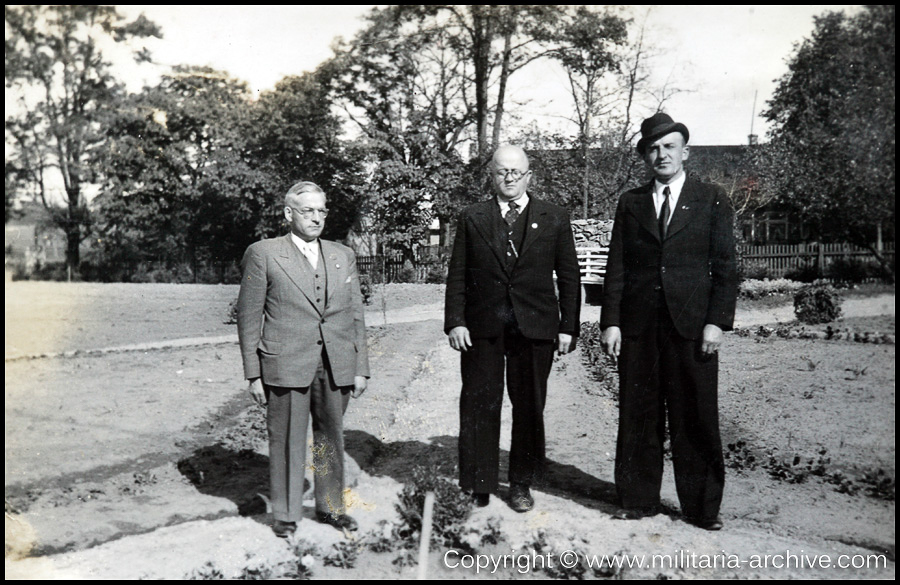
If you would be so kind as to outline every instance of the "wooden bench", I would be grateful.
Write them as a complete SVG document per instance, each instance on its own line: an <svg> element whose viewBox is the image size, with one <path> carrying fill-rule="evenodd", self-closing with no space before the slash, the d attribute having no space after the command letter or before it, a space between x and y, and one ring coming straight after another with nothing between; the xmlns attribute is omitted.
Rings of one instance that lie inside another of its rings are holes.
<svg viewBox="0 0 900 585"><path fill-rule="evenodd" d="M580 269L583 298L591 304L599 304L600 295L605 278L609 247L593 247L591 248L577 248L576 253Z"/></svg>

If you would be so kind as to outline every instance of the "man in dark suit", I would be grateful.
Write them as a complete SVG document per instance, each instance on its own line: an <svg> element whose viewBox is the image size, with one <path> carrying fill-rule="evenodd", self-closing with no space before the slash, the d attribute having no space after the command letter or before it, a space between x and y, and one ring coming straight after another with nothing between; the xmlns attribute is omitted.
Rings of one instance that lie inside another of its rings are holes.
<svg viewBox="0 0 900 585"><path fill-rule="evenodd" d="M544 467L545 439L543 412L554 351L564 354L572 349L579 331L580 275L568 213L563 208L528 196L526 191L532 175L526 153L518 147L502 146L494 154L490 172L497 197L470 206L460 213L447 281L444 325L452 348L461 352L462 382L459 447L460 486L473 494L476 504L485 507L498 487L499 446L505 370L507 386L513 409L512 441L509 460L510 504L515 511L526 512L534 507L530 486L541 479ZM557 298L554 286L554 271L559 293Z"/></svg>
<svg viewBox="0 0 900 585"><path fill-rule="evenodd" d="M615 470L616 487L623 508L615 514L619 519L635 519L658 513L663 464L663 447L667 413L677 492L685 519L707 530L722 529L719 513L724 482L724 465L719 432L717 398L718 352L724 332L732 329L737 291L737 279L731 205L723 189L687 179L682 165L689 155L687 128L661 112L643 122L637 148L655 177L651 183L623 194L618 204L609 253L601 318L602 342L607 352L618 358L620 381L620 411Z"/></svg>
<svg viewBox="0 0 900 585"><path fill-rule="evenodd" d="M247 249L242 264L242 280L238 303L238 330L245 377L249 380L249 392L255 401L267 406L270 467L270 491L276 535L286 537L295 531L302 514L309 414L313 421L316 518L339 529L357 530L356 521L345 513L343 498L344 479L343 470L344 453L342 417L351 395L356 398L365 391L369 374L363 305L354 252L341 244L319 239L327 214L325 194L315 183L301 182L291 187L285 197L284 214L292 229L286 236L256 242Z"/></svg>

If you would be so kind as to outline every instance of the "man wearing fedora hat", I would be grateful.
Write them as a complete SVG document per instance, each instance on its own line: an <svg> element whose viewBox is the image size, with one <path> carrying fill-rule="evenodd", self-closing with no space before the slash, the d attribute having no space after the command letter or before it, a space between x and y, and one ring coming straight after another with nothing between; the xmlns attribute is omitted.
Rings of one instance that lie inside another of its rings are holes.
<svg viewBox="0 0 900 585"><path fill-rule="evenodd" d="M722 529L719 513L724 483L724 467L719 430L717 396L718 366L717 354L724 332L732 329L737 293L737 279L731 205L723 189L687 178L683 166L689 155L688 128L662 112L644 120L637 148L654 177L650 183L623 194L617 208L610 247L601 317L602 343L607 352L618 359L620 379L620 410L615 469L616 488L622 508L614 516L620 519L637 519L659 513L663 462L663 444L667 418L678 497L685 519L707 530Z"/></svg>

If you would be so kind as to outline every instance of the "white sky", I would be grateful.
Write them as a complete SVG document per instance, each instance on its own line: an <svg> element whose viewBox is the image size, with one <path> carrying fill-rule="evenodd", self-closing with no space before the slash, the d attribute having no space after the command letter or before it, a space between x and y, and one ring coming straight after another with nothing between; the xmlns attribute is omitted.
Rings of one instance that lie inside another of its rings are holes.
<svg viewBox="0 0 900 585"><path fill-rule="evenodd" d="M853 6L632 6L636 18L652 8L648 21L652 43L664 51L655 62L654 75L661 81L671 76L677 86L691 91L674 97L664 110L690 128L692 144L745 144L750 130L755 90L758 94L755 113L763 109L775 86L774 81L786 72L785 59L791 54L794 44L811 34L814 16L829 10L856 10ZM372 6L195 6L121 5L120 11L132 19L142 12L162 27L164 40L152 43L153 60L165 65L188 64L212 66L248 82L254 92L271 89L283 76L312 70L331 55L330 45L337 35L350 39L364 25L362 17ZM522 104L515 110L522 123L534 119L541 128L574 130L561 119L572 110L564 73L548 64L527 67L512 78L509 98ZM130 64L122 64L117 72L123 78L130 80L133 91L139 89L146 76ZM754 121L754 132L764 139L766 123L757 116Z"/></svg>

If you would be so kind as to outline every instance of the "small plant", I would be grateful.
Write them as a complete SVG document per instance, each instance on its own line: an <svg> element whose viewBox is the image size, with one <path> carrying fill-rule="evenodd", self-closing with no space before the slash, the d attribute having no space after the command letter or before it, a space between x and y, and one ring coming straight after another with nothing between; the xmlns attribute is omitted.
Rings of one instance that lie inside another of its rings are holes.
<svg viewBox="0 0 900 585"><path fill-rule="evenodd" d="M362 539L370 551L378 553L390 552L394 550L400 540L395 525L387 520L380 523L380 530L370 532Z"/></svg>
<svg viewBox="0 0 900 585"><path fill-rule="evenodd" d="M293 542L293 551L297 562L295 575L290 572L285 576L292 576L299 579L311 579L315 562L315 555L318 554L318 549L315 544L300 538Z"/></svg>
<svg viewBox="0 0 900 585"><path fill-rule="evenodd" d="M828 467L831 463L830 457L827 457L827 449L821 447L816 457L805 458L799 454L794 454L788 457L780 458L771 453L766 467L771 477L789 483L804 483L809 476L829 477Z"/></svg>
<svg viewBox="0 0 900 585"><path fill-rule="evenodd" d="M883 469L879 469L875 472L866 472L860 482L865 485L867 495L876 498L889 501L895 501L895 480L886 474Z"/></svg>
<svg viewBox="0 0 900 585"><path fill-rule="evenodd" d="M794 310L797 320L810 325L833 322L841 316L841 308L842 298L833 288L813 286L804 288L797 292L794 297Z"/></svg>
<svg viewBox="0 0 900 585"><path fill-rule="evenodd" d="M353 568L358 558L360 550L360 543L353 541L341 541L333 545L333 551L328 555L323 558L323 564L327 566L334 566L340 568Z"/></svg>
<svg viewBox="0 0 900 585"><path fill-rule="evenodd" d="M225 577L221 570L212 562L208 560L202 567L191 572L191 574L186 578L189 580L224 580Z"/></svg>
<svg viewBox="0 0 900 585"><path fill-rule="evenodd" d="M746 441L741 440L727 445L727 449L724 453L725 463L728 467L738 470L754 470L757 466L756 458L747 447Z"/></svg>
<svg viewBox="0 0 900 585"><path fill-rule="evenodd" d="M222 324L231 325L237 323L237 317L238 311L237 306L238 300L236 297L229 305L225 319Z"/></svg>
<svg viewBox="0 0 900 585"><path fill-rule="evenodd" d="M587 364L594 380L597 384L590 388L590 393L594 394L611 396L616 400L618 399L619 385L618 369L615 360L604 352L600 342L602 332L598 322L586 322L581 324L581 330L579 342L582 352L583 359Z"/></svg>
<svg viewBox="0 0 900 585"><path fill-rule="evenodd" d="M360 275L359 280L363 303L366 305L371 305L374 292L372 280L368 275Z"/></svg>
<svg viewBox="0 0 900 585"><path fill-rule="evenodd" d="M399 502L395 507L400 516L401 524L397 533L406 543L406 548L415 548L418 544L418 538L422 528L422 517L426 492L432 491L435 495L431 541L434 545L461 548L465 522L472 508L471 497L460 489L454 481L441 475L439 468L434 465L429 467L418 466L414 468L412 482L405 485L399 497Z"/></svg>

